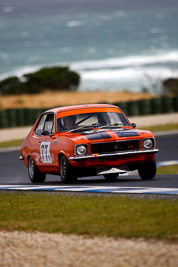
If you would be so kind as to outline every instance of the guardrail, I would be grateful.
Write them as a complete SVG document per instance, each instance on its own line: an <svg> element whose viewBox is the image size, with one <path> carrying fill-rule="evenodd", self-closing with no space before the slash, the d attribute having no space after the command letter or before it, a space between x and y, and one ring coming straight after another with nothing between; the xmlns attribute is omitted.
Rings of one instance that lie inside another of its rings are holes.
<svg viewBox="0 0 178 267"><path fill-rule="evenodd" d="M143 115L160 114L165 113L178 112L178 95L174 97L167 96L163 96L159 98L145 99L137 101L121 102L111 103L113 104L120 107L125 113L128 116L138 116ZM22 109L12 109L0 110L0 128L18 127L23 126L28 126L33 125L36 120L42 112L50 108L42 109L36 109L24 108Z"/></svg>

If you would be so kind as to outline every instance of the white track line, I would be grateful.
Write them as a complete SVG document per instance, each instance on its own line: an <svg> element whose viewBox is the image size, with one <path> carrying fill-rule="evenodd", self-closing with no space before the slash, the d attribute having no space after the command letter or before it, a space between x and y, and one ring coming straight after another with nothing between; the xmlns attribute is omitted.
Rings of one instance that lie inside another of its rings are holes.
<svg viewBox="0 0 178 267"><path fill-rule="evenodd" d="M31 185L0 185L0 190L8 190L12 191L16 190L21 191L57 191L78 192L85 192L106 193L116 193L141 194L159 194L174 195L178 195L178 188L164 188L134 187L119 187L115 186L111 187L107 186L60 186L51 186L43 185L45 186Z"/></svg>

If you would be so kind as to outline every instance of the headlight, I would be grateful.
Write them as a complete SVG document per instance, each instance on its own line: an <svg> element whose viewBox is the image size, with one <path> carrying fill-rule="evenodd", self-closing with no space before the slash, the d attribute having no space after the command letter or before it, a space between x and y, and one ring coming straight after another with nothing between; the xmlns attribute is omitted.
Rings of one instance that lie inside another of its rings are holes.
<svg viewBox="0 0 178 267"><path fill-rule="evenodd" d="M149 138L147 139L143 139L143 149L152 149L154 146L154 139Z"/></svg>
<svg viewBox="0 0 178 267"><path fill-rule="evenodd" d="M87 146L85 145L78 145L76 149L76 154L79 156L83 156L87 155Z"/></svg>

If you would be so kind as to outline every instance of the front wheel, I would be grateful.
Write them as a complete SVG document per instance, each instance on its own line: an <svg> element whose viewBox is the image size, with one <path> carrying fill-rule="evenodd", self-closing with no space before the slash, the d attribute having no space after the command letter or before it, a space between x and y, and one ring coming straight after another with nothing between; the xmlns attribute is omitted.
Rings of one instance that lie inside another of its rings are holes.
<svg viewBox="0 0 178 267"><path fill-rule="evenodd" d="M75 170L64 155L61 155L60 160L60 174L62 183L67 184L65 183L69 183L76 182L77 178L77 176L75 172Z"/></svg>
<svg viewBox="0 0 178 267"><path fill-rule="evenodd" d="M28 172L30 180L33 183L40 183L45 181L46 175L46 174L40 172L35 164L35 163L32 157L29 157L28 160Z"/></svg>
<svg viewBox="0 0 178 267"><path fill-rule="evenodd" d="M148 161L141 164L140 165L138 169L138 172L141 178L141 179L145 180L149 180L154 178L156 174L156 161L154 160L150 161Z"/></svg>

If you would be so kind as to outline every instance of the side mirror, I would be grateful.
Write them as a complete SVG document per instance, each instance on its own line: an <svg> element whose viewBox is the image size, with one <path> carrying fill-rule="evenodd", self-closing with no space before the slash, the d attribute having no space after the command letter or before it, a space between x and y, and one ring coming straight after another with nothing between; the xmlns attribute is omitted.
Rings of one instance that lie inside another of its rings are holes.
<svg viewBox="0 0 178 267"><path fill-rule="evenodd" d="M56 138L54 134L55 133L50 133L49 135L50 137L55 139Z"/></svg>
<svg viewBox="0 0 178 267"><path fill-rule="evenodd" d="M131 124L133 128L136 128L136 125L137 124L133 123Z"/></svg>
<svg viewBox="0 0 178 267"><path fill-rule="evenodd" d="M41 134L45 136L50 134L49 133L49 132L45 130L44 131L43 130Z"/></svg>

